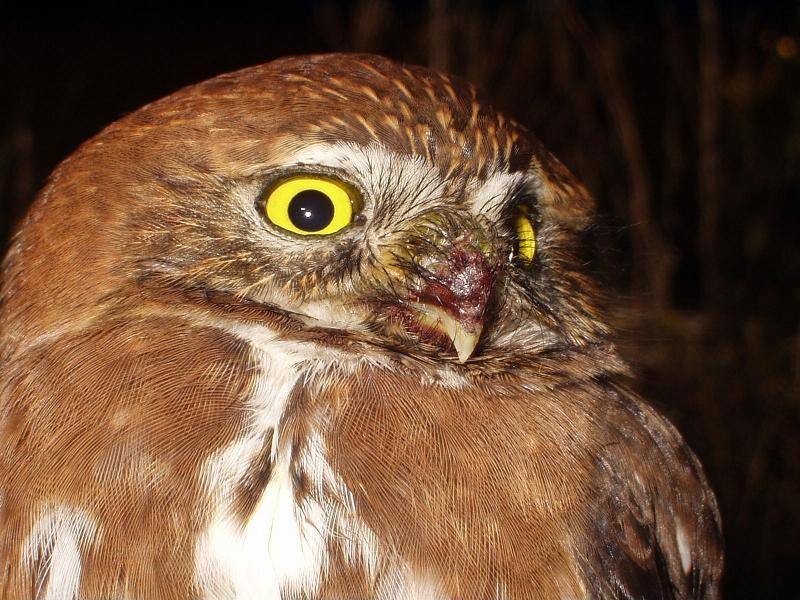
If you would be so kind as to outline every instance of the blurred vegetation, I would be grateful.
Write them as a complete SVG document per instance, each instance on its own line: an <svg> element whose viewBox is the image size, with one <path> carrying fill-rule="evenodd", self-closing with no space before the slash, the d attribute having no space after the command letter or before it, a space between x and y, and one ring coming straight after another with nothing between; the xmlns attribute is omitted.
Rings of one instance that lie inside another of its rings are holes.
<svg viewBox="0 0 800 600"><path fill-rule="evenodd" d="M622 331L621 348L641 373L642 391L673 419L701 458L721 502L727 545L727 598L790 597L800 541L800 263L796 204L800 190L800 8L796 2L778 4L657 2L626 5L598 2L542 2L501 4L487 2L358 0L343 3L302 1L257 11L197 4L184 11L122 14L28 12L8 15L0 24L0 223L3 243L53 166L103 125L174 89L222 72L288 54L330 51L368 51L448 70L477 83L497 105L530 127L591 189L603 215L596 232L614 267L603 274L618 300L614 317Z"/></svg>

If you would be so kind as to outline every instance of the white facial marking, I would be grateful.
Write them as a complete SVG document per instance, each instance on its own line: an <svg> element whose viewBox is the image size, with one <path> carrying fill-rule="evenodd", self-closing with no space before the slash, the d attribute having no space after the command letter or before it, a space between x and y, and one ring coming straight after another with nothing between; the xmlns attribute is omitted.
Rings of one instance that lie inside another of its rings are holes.
<svg viewBox="0 0 800 600"><path fill-rule="evenodd" d="M327 370L333 381L348 376L365 367L395 369L397 363L379 347L373 352L367 347L360 347L356 353L311 342L299 342L280 340L278 334L263 326L216 319L204 321L205 325L219 328L267 351L267 355L261 359L274 366L269 382L260 379L257 384L262 390L253 397L268 398L270 388L277 397L291 390L297 378L296 365L301 362L316 372ZM421 367L420 376L424 384L462 390L470 381L447 363L436 366ZM256 414L265 418L260 423L269 428L278 425L284 406L270 402L259 409Z"/></svg>
<svg viewBox="0 0 800 600"><path fill-rule="evenodd" d="M354 310L337 302L324 300L301 302L296 305L297 311L301 312L307 325L312 326L328 327L345 330L366 332L367 329L363 321L364 317L363 312Z"/></svg>
<svg viewBox="0 0 800 600"><path fill-rule="evenodd" d="M447 203L450 183L444 179L438 169L427 161L425 157L396 153L379 144L360 146L352 143L313 144L296 153L286 157L287 163L300 167L307 165L312 168L323 167L339 170L355 178L355 182L365 196L364 214L374 234L380 236L383 232L373 221L376 205L385 202L402 201L407 212L403 215L403 222L410 220L420 213ZM390 226L395 227L403 224L394 219Z"/></svg>
<svg viewBox="0 0 800 600"><path fill-rule="evenodd" d="M501 217L501 212L510 200L510 195L520 188L528 176L524 173L515 173L511 174L501 171L497 171L489 176L484 182L474 182L470 193L472 212L475 216L481 216L492 222L497 222Z"/></svg>

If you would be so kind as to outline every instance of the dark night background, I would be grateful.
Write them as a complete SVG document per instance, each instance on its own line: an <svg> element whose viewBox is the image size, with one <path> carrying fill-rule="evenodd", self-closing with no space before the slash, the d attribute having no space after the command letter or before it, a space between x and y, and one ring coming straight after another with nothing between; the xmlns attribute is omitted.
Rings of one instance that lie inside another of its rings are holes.
<svg viewBox="0 0 800 600"><path fill-rule="evenodd" d="M179 9L99 14L91 11L5 10L0 25L0 245L5 249L9 235L53 167L84 141L113 120L183 86L217 74L289 54L356 50L382 53L399 60L436 66L476 82L497 105L530 127L594 193L603 216L595 235L608 250L603 275L616 300L613 317L622 334L620 346L640 374L641 390L676 423L702 461L720 502L726 539L726 598L795 598L800 539L800 258L797 209L800 187L800 3L649 2L626 5L598 1L495 4L490 2L356 0L347 2L289 2L287 7L196 4Z"/></svg>

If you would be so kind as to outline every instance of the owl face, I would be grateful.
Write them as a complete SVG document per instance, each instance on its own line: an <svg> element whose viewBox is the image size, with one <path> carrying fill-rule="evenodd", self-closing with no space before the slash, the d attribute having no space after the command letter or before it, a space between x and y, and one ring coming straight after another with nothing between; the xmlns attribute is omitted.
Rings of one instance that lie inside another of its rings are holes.
<svg viewBox="0 0 800 600"><path fill-rule="evenodd" d="M145 290L183 294L203 292L265 307L308 328L359 338L378 354L394 353L430 360L477 364L508 359L510 349L525 354L565 344L583 344L603 334L590 282L580 273L575 238L588 220L591 204L587 194L524 128L489 107L470 85L422 67L404 67L375 56L332 55L286 59L207 81L156 102L110 126L55 171L69 170L70 178L45 209L65 216L25 225L27 235L46 242L40 280L24 292L25 278L11 278L8 295L31 298L31 311L20 319L37 331L51 330ZM75 235L63 236L58 228L73 223ZM66 288L79 291L60 301Z"/></svg>
<svg viewBox="0 0 800 600"><path fill-rule="evenodd" d="M108 129L105 137L129 143L121 154L135 154L135 159L114 165L116 173L132 164L149 171L146 189L128 191L126 229L135 233L124 242L132 261L124 270L127 277L173 287L209 289L273 308L309 326L364 337L376 348L428 359L485 362L501 349L517 348L523 352L590 340L600 332L587 281L581 275L572 249L590 208L586 194L526 130L483 103L471 86L427 69L402 67L376 57L363 57L358 61L329 56L287 60L213 80L150 106ZM248 111L230 109L231 97L248 103ZM278 100L269 92L278 82L284 93Z"/></svg>
<svg viewBox="0 0 800 600"><path fill-rule="evenodd" d="M447 177L418 157L400 155L377 144L364 147L344 143L309 147L231 195L241 200L234 213L248 218L247 260L258 257L265 262L251 275L244 267L239 271L251 276L233 283L230 289L255 302L265 303L291 312L307 325L367 334L389 347L401 348L406 353L412 346L427 354L453 356L462 362L470 358L485 329L484 348L489 340L507 344L513 337L525 337L521 321L529 321L526 309L536 291L534 261L537 228L533 198L524 176L500 173L487 180ZM542 319L536 332L542 342L553 340L551 327Z"/></svg>

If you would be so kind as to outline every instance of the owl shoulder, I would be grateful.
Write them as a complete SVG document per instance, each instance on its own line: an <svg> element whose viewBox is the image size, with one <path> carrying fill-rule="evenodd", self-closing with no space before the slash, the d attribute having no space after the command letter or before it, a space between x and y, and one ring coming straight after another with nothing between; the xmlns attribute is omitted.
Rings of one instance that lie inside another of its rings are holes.
<svg viewBox="0 0 800 600"><path fill-rule="evenodd" d="M722 532L718 506L699 461L672 424L655 410L630 392L620 387L610 387L602 421L607 441L596 458L594 483L596 503L591 509L592 517L582 558L591 597L638 598L718 598L722 568Z"/></svg>

